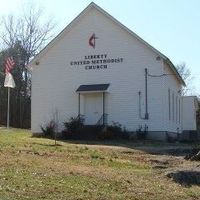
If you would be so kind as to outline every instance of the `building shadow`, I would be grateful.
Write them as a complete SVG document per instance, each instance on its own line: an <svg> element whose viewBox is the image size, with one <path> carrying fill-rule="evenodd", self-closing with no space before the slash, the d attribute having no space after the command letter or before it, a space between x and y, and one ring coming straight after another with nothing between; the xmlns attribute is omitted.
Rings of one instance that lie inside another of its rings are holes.
<svg viewBox="0 0 200 200"><path fill-rule="evenodd" d="M172 172L166 175L170 178L173 179L174 182L178 183L187 187L192 187L190 186L195 185L200 186L200 171L190 171L184 170L186 171L180 171Z"/></svg>
<svg viewBox="0 0 200 200"><path fill-rule="evenodd" d="M142 141L138 140L132 141L126 140L122 140L118 139L120 140L58 140L61 142L72 144L87 145L105 147L105 146L112 147L119 147L126 148L124 151L131 153L131 150L136 150L143 151L150 154L157 155L164 155L177 156L175 157L181 156L185 156L192 153L194 150L194 145L190 144L174 143L170 143L155 141L144 140Z"/></svg>
<svg viewBox="0 0 200 200"><path fill-rule="evenodd" d="M159 141L132 139L111 139L107 140L93 139L69 139L57 138L57 146L62 146L61 142L62 143L71 144L84 145L99 146L106 147L104 146L112 147L116 147L127 148L123 150L131 154L133 151L131 150L136 150L143 151L150 154L157 155L164 155L177 156L175 157L182 156L180 157L186 156L192 153L193 153L193 151L197 149L196 145L195 143L191 143L171 142L171 143L164 141ZM54 143L54 139L47 137L48 139L52 140L52 144L42 144L37 143L38 145L55 147L56 146Z"/></svg>

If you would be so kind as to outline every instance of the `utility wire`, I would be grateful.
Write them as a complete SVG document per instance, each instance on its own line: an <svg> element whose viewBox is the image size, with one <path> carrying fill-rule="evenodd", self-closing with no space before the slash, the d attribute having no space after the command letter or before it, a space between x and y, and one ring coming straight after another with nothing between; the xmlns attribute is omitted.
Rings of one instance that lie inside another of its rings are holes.
<svg viewBox="0 0 200 200"><path fill-rule="evenodd" d="M177 75L175 74L165 74L157 75L153 75L148 73L147 75L151 77L161 77L171 75ZM197 75L190 75L193 76L191 77L200 76L200 74L195 74ZM189 75L187 74L181 74L184 75Z"/></svg>

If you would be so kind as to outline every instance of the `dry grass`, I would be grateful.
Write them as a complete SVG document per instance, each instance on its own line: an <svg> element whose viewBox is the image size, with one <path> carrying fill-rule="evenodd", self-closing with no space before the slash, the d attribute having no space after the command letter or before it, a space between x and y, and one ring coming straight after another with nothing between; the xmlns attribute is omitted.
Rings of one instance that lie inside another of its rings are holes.
<svg viewBox="0 0 200 200"><path fill-rule="evenodd" d="M66 142L59 142L59 146L54 146L54 141L48 139L36 138L32 138L30 131L11 129L8 131L4 129L0 129L0 200L22 200L29 199L33 200L52 199L66 200L75 199L100 199L104 200L109 199L132 199L151 200L167 199L171 200L188 199L199 199L200 195L200 187L192 184L189 188L176 183L171 179L167 178L166 173L180 168L196 166L197 163L193 163L186 161L181 157L177 157L168 155L154 155L141 150L136 144L129 144L128 147L122 147L98 145L74 144ZM159 144L154 148L161 148Z"/></svg>

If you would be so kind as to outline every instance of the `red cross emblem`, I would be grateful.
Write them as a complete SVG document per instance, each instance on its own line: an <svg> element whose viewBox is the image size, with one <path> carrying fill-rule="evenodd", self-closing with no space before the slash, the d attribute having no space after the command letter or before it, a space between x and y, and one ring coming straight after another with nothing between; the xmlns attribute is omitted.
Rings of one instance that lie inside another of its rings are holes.
<svg viewBox="0 0 200 200"><path fill-rule="evenodd" d="M93 33L91 37L89 39L89 45L94 48L95 48L96 40L97 39L98 39L95 35L95 33Z"/></svg>

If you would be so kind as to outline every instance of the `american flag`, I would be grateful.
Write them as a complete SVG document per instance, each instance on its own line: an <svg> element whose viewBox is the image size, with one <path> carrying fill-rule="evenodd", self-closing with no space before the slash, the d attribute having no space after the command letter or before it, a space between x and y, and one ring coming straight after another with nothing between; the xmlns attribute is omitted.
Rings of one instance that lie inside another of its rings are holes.
<svg viewBox="0 0 200 200"><path fill-rule="evenodd" d="M5 68L5 74L11 73L10 72L14 67L15 63L13 57L9 57L6 59Z"/></svg>

